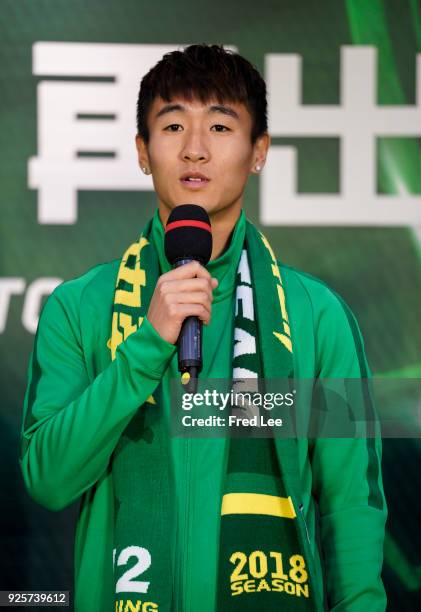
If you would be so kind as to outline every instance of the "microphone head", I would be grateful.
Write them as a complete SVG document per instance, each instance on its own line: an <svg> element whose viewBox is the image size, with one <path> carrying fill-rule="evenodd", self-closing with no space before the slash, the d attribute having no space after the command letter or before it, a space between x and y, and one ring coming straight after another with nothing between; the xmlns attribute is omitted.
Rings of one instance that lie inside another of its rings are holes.
<svg viewBox="0 0 421 612"><path fill-rule="evenodd" d="M175 207L171 212L168 219L165 230L165 253L169 262L173 265L180 259L192 259L200 261L201 265L206 265L210 259L212 251L212 237L210 219L205 209L198 205L192 204L186 204Z"/></svg>

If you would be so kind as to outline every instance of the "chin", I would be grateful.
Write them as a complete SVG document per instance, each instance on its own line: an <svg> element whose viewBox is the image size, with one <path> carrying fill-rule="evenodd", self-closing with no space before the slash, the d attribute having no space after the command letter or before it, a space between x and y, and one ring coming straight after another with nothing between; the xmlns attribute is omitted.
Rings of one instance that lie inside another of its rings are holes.
<svg viewBox="0 0 421 612"><path fill-rule="evenodd" d="M198 205L205 209L209 215L212 211L212 208L215 208L209 202L205 201L199 196L193 193L194 194L187 194L187 196L181 199L171 206L174 208L177 206L185 204L193 204Z"/></svg>
<svg viewBox="0 0 421 612"><path fill-rule="evenodd" d="M166 203L165 206L169 212L178 206L185 204L195 204L203 207L210 217L214 216L223 211L227 212L229 209L237 207L231 202L226 203L220 202L209 201L209 197L204 197L204 194L196 193L189 194L186 194L181 197L178 197L176 201Z"/></svg>

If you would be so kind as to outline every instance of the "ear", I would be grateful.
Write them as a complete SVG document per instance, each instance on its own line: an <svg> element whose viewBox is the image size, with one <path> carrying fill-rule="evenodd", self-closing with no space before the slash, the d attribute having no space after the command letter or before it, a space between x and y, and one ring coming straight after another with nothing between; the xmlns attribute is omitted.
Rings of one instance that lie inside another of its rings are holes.
<svg viewBox="0 0 421 612"><path fill-rule="evenodd" d="M145 174L151 174L151 172L148 152L147 145L143 138L138 134L137 134L135 138L136 147L138 155L138 162L140 167Z"/></svg>
<svg viewBox="0 0 421 612"><path fill-rule="evenodd" d="M258 174L263 168L265 164L268 151L270 144L270 135L266 132L257 139L253 147L252 164L250 170L251 173Z"/></svg>

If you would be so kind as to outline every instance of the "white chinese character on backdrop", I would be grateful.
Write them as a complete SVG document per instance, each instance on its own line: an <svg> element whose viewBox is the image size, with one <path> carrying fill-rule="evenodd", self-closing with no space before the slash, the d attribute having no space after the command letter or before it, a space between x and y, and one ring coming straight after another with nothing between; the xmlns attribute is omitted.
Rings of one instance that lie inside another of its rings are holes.
<svg viewBox="0 0 421 612"><path fill-rule="evenodd" d="M77 220L77 190L152 190L152 180L139 171L134 141L136 130L136 102L141 77L167 52L179 48L173 45L104 44L88 43L38 42L33 45L33 74L45 77L71 77L75 80L42 80L38 85L38 155L29 160L28 169L29 188L38 189L38 222L42 224L74 224ZM88 81L99 77L109 82Z"/></svg>
<svg viewBox="0 0 421 612"><path fill-rule="evenodd" d="M377 195L376 190L376 137L416 137L421 135L421 55L417 56L416 81L416 106L376 106L376 69L377 51L373 46L341 48L341 105L302 105L301 100L301 57L288 54L268 54L265 61L269 103L269 130L272 137L340 137L340 194L298 194L296 148L289 146L272 145L260 184L260 221L267 225L421 225L421 197L408 194L403 183L399 195ZM37 75L56 78L38 83L38 156L28 160L28 186L38 190L38 223L74 224L77 220L77 190L152 190L152 179L139 172L134 146L135 108L140 78L167 52L178 48L173 45L143 45L37 42L33 48L33 72ZM87 81L99 77L112 79L112 82ZM60 76L75 79L59 81Z"/></svg>
<svg viewBox="0 0 421 612"><path fill-rule="evenodd" d="M301 57L294 54L268 54L265 59L265 70L269 95L269 130L272 137L340 137L340 194L297 194L297 167L296 148L289 146L272 145L260 185L260 221L266 225L397 225L421 225L421 196L408 194L402 183L399 195L380 195L376 193L376 137L421 137L421 55L417 55L416 70L416 104L412 106L376 106L377 64L377 49L369 46L351 47L341 48L341 104L337 106L329 105L303 105L301 99Z"/></svg>

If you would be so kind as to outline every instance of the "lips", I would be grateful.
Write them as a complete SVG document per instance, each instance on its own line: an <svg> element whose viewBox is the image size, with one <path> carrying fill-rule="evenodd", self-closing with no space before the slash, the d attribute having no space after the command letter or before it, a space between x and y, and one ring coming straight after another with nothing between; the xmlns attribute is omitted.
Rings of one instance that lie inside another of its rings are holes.
<svg viewBox="0 0 421 612"><path fill-rule="evenodd" d="M181 184L191 187L197 187L202 186L206 184L210 181L209 177L203 174L198 172L192 171L191 172L187 171L180 177Z"/></svg>

